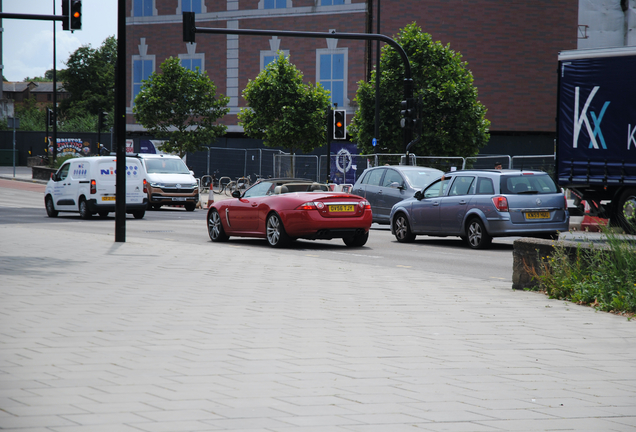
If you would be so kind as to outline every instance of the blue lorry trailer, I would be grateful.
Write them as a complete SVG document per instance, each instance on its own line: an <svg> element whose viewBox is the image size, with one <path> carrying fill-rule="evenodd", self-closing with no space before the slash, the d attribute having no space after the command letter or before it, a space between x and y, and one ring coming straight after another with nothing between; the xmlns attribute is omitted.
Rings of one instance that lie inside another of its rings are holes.
<svg viewBox="0 0 636 432"><path fill-rule="evenodd" d="M591 204L591 209L597 209L597 216L609 218L612 223L623 227L626 231L634 233L636 220L636 46L629 47L563 51L558 56L557 138L556 147L556 177L559 185L572 191L578 197L577 201L584 200Z"/></svg>

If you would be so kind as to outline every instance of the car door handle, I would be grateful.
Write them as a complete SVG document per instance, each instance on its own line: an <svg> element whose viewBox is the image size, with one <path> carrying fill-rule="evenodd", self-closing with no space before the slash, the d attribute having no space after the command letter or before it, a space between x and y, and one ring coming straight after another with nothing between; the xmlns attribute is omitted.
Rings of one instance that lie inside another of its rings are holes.
<svg viewBox="0 0 636 432"><path fill-rule="evenodd" d="M251 206L253 207L257 207L258 205L258 203L252 203Z"/></svg>
<svg viewBox="0 0 636 432"><path fill-rule="evenodd" d="M382 194L382 193L381 189L379 192L378 190L378 194Z"/></svg>
<svg viewBox="0 0 636 432"><path fill-rule="evenodd" d="M468 201L463 200L459 201L460 206L461 205L464 205L468 203L466 202Z"/></svg>
<svg viewBox="0 0 636 432"><path fill-rule="evenodd" d="M439 202L433 202L432 205L435 206L439 206Z"/></svg>

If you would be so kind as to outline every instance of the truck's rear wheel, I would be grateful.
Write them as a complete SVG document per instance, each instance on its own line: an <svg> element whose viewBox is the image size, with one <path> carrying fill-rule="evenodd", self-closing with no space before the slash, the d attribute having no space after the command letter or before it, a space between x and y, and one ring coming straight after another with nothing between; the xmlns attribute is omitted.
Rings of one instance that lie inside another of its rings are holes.
<svg viewBox="0 0 636 432"><path fill-rule="evenodd" d="M92 216L92 214L88 208L88 204L85 198L81 197L83 198L80 198L79 207L79 213L81 218L84 219L90 219Z"/></svg>
<svg viewBox="0 0 636 432"><path fill-rule="evenodd" d="M627 189L621 194L616 207L616 213L619 225L623 228L626 233L631 234L636 234L636 189Z"/></svg>

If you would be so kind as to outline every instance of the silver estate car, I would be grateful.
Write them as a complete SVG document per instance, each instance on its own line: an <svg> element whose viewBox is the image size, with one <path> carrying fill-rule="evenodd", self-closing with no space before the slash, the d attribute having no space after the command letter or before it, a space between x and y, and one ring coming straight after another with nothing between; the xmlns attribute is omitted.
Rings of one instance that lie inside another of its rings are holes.
<svg viewBox="0 0 636 432"><path fill-rule="evenodd" d="M391 231L399 242L412 242L417 235L448 236L458 236L465 240L471 248L478 249L489 247L493 237L512 236L522 236L551 238L569 229L569 215L565 196L547 173L539 171L499 170L467 170L447 173L413 196L394 205L390 214Z"/></svg>
<svg viewBox="0 0 636 432"><path fill-rule="evenodd" d="M373 217L373 222L383 224L389 224L389 216L392 206L403 199L412 197L415 192L421 190L441 175L444 172L433 168L413 166L390 166L386 165L366 169L353 186L352 193L366 198L371 206Z"/></svg>

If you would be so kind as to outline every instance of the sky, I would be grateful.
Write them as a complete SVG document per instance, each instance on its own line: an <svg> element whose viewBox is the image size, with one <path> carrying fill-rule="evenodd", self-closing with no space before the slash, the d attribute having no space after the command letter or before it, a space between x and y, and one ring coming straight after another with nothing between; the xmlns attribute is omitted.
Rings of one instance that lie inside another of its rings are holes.
<svg viewBox="0 0 636 432"><path fill-rule="evenodd" d="M117 35L117 0L82 0L82 29L74 32L62 31L62 21L25 20L21 19L2 19L3 30L2 37L2 62L4 66L2 74L9 81L21 81L28 77L37 77L44 76L45 72L53 68L53 28L55 24L56 40L56 58L57 70L66 69L65 63L73 52L80 47L88 45L95 49L99 48L107 37ZM3 13L20 13L38 15L61 15L61 0L0 0Z"/></svg>

